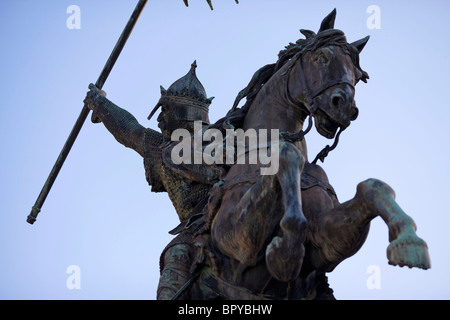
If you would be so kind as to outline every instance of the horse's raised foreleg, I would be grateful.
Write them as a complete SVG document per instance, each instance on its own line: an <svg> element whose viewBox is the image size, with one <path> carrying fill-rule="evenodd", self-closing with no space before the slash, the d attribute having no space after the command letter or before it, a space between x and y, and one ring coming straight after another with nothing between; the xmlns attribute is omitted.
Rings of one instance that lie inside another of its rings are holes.
<svg viewBox="0 0 450 320"><path fill-rule="evenodd" d="M284 141L280 146L279 170L276 176L282 191L282 207L284 214L279 223L281 231L280 235L273 238L266 250L266 264L269 271L273 277L280 281L288 282L297 278L301 269L305 252L304 243L306 236L307 222L302 210L301 193L301 181L300 176L304 166L305 161L303 155L293 144Z"/></svg>
<svg viewBox="0 0 450 320"><path fill-rule="evenodd" d="M303 244L305 237L306 221L301 208L300 183L300 173L304 163L304 159L300 152L292 143L280 142L279 172L273 175L260 176L259 180L252 186L239 186L225 192L220 209L213 222L211 233L214 243L222 252L238 261L245 266L251 266L256 264L265 252L268 271L277 279L283 281L289 281L295 279L300 271L304 254ZM281 233L276 237L276 232L281 229Z"/></svg>
<svg viewBox="0 0 450 320"><path fill-rule="evenodd" d="M414 267L425 269L431 268L427 244L416 235L416 226L414 222L400 207L395 200L395 193L388 185L381 181L374 179L369 179L359 185L360 192L364 195L364 199L368 210L373 217L380 216L385 222L389 229L389 238L390 244L387 250L387 256L390 264L394 265Z"/></svg>
<svg viewBox="0 0 450 320"><path fill-rule="evenodd" d="M313 245L312 254L310 258L314 267L317 267L329 272L339 263L357 252L364 242L368 232L370 221L376 217L380 216L388 226L390 244L387 250L388 262L393 265L416 267L426 269L430 268L430 261L426 243L416 235L416 226L414 222L399 206L395 200L395 193L386 183L375 179L369 179L359 184L354 198L325 212L311 212L315 217L310 219L311 223L309 238Z"/></svg>

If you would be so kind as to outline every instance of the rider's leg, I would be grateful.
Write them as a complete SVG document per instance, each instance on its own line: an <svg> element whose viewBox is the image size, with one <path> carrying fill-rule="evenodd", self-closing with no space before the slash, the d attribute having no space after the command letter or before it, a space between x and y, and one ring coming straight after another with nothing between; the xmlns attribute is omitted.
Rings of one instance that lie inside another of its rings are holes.
<svg viewBox="0 0 450 320"><path fill-rule="evenodd" d="M161 274L157 291L157 300L171 300L189 280L191 276L190 269L192 262L192 247L187 244L180 243L171 247L165 251L162 260L162 266ZM190 299L189 292L187 291L182 293L180 299Z"/></svg>
<svg viewBox="0 0 450 320"><path fill-rule="evenodd" d="M281 200L281 190L274 176L260 176L259 180L253 184L248 183L236 186L230 190L225 191L220 208L212 223L211 234L214 244L226 255L238 261L245 266L252 266L256 264L263 250L274 233L273 226L279 222L284 212L278 206Z"/></svg>

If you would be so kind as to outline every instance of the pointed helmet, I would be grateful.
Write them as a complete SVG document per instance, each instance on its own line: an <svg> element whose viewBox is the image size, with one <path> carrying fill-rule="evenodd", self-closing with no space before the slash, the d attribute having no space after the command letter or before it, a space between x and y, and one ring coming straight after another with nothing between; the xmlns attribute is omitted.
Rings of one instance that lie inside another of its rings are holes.
<svg viewBox="0 0 450 320"><path fill-rule="evenodd" d="M164 105L175 115L178 120L185 121L201 121L205 124L209 124L209 106L214 98L207 98L205 90L203 86L197 77L196 74L197 63L194 61L188 73L180 79L176 81L166 90L161 85L161 98L153 110L148 118L150 120L160 107Z"/></svg>

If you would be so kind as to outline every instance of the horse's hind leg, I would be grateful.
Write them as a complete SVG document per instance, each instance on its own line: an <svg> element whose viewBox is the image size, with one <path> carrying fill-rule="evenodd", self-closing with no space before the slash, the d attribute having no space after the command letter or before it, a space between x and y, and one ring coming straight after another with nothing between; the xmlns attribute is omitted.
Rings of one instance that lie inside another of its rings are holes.
<svg viewBox="0 0 450 320"><path fill-rule="evenodd" d="M387 250L388 262L393 265L416 267L426 269L430 268L430 261L426 243L416 235L416 227L414 222L399 206L395 201L395 193L388 185L381 181L374 179L370 179L359 184L354 198L323 213L318 212L312 212L314 218L309 219L311 227L309 239L313 245L312 253L309 258L314 267L329 272L338 264L358 251L364 242L368 232L370 221L379 215L388 226L390 244Z"/></svg>

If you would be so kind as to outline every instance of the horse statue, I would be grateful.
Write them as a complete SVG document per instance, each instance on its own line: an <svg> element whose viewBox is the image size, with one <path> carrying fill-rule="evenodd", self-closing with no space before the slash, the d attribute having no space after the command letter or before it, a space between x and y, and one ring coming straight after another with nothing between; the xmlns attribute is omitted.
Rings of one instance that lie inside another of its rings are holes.
<svg viewBox="0 0 450 320"><path fill-rule="evenodd" d="M337 10L333 10L323 21L317 34L308 30L300 30L306 38L290 44L280 54L277 63L266 66L257 71L247 87L240 92L228 115L208 128L254 129L258 131L276 129L280 131L280 139L266 144L272 152L279 151L279 169L273 175L261 175L262 163L249 164L249 147L245 155L245 164L233 164L212 188L198 228L192 232L197 254L191 269L192 277L174 298L179 298L182 293L189 292L192 299L334 299L333 291L329 288L325 274L331 272L339 263L353 255L362 247L368 234L371 220L380 216L388 226L390 244L387 249L388 264L429 269L430 265L427 244L417 236L415 223L396 203L394 190L381 180L371 179L359 183L354 198L339 204L335 191L329 183L325 172L317 163L336 147L340 135L359 114L354 101L356 83L360 81L367 82L369 75L359 65L359 55L368 41L368 37L350 44L342 31L333 28ZM310 163L304 137L311 129L313 120L319 134L335 141L332 147L328 146ZM242 108L236 107L245 96L248 100ZM302 130L308 118L308 127Z"/></svg>
<svg viewBox="0 0 450 320"><path fill-rule="evenodd" d="M167 192L180 219L180 225L170 232L176 236L163 251L160 262L161 273L157 299L235 299L252 300L275 299L334 299L333 290L329 287L326 275L344 260L355 254L363 245L368 234L371 220L379 216L386 222L389 233L388 260L390 264L429 269L430 260L426 243L416 235L415 222L395 203L395 192L385 183L373 178L358 184L355 198L340 204L324 170L316 163L337 147L341 133L359 116L354 99L356 84L360 81L367 82L368 74L360 67L359 56L369 37L349 44L343 32L334 28L336 9L323 20L319 31L299 30L306 38L290 44L280 52L276 63L264 66L255 73L248 85L238 95L233 106L226 116L211 125L208 114L213 98L209 98L196 75L197 63L193 63L189 72L166 89L161 86L161 98L151 113L149 119L161 108L157 121L162 133L143 126L129 113L106 98L106 93L91 85L84 103L93 111L92 122L103 124L121 144L134 150L143 157L147 180L152 187L152 192ZM319 134L335 142L327 146L310 162L304 137L313 129L313 122ZM267 154L276 155L274 165L268 168ZM261 138L256 140L244 136L252 131ZM238 131L245 134L240 143ZM183 131L182 140L175 139ZM238 108L244 97L247 101ZM195 160L200 153L200 161Z"/></svg>

